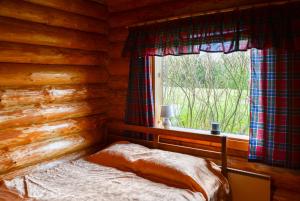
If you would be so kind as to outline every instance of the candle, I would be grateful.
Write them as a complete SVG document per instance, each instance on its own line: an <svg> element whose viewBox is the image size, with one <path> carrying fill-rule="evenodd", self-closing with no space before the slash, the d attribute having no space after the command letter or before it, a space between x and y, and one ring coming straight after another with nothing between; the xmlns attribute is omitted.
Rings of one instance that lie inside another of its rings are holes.
<svg viewBox="0 0 300 201"><path fill-rule="evenodd" d="M212 122L211 125L211 134L220 134L221 133L220 130L220 124L217 122Z"/></svg>

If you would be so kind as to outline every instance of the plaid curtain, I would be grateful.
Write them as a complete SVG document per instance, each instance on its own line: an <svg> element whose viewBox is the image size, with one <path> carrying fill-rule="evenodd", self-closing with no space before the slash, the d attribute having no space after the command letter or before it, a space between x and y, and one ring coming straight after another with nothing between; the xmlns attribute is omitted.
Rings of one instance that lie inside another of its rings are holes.
<svg viewBox="0 0 300 201"><path fill-rule="evenodd" d="M127 105L125 115L125 122L129 124L145 126L150 127L154 126L154 104L152 86L152 72L149 59L148 57L132 57L130 61L129 83L128 87L127 98ZM128 133L124 134L129 137L144 139L151 139L151 136L140 133Z"/></svg>
<svg viewBox="0 0 300 201"><path fill-rule="evenodd" d="M272 165L294 168L300 168L300 53L292 52L285 50L280 50L272 48L263 50L253 49L251 53L251 65L252 70L251 81L251 120L249 146L249 160L263 162Z"/></svg>
<svg viewBox="0 0 300 201"><path fill-rule="evenodd" d="M215 14L190 18L155 24L139 27L131 28L123 51L123 56L161 56L172 55L197 54L201 51L212 52L221 52L228 53L236 51L244 51L252 48L263 49L273 47L287 49L294 49L299 41L299 30L300 4L296 2L283 5L273 6L265 8L255 8L247 10L238 10L231 12Z"/></svg>

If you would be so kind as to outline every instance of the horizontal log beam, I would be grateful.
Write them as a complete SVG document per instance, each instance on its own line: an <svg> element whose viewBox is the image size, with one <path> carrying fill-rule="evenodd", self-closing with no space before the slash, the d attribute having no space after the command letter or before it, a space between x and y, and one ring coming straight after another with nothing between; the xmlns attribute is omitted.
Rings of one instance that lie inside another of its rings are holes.
<svg viewBox="0 0 300 201"><path fill-rule="evenodd" d="M25 0L23 1L30 2L36 4L61 10L73 13L76 13L81 15L93 17L99 19L106 19L108 16L108 11L106 5L97 3L92 1L82 0L46 0L48 1L42 0Z"/></svg>
<svg viewBox="0 0 300 201"><path fill-rule="evenodd" d="M113 90L127 90L128 86L128 78L129 80L128 76L118 75L116 76L110 76L110 77L107 84L108 84L108 87Z"/></svg>
<svg viewBox="0 0 300 201"><path fill-rule="evenodd" d="M108 74L104 68L100 66L91 66L69 65L51 65L29 64L0 63L0 88L4 88L6 86L20 87L24 86L37 85L44 85L67 84L84 84L101 83L105 83L108 79ZM1 59L1 53L0 56Z"/></svg>
<svg viewBox="0 0 300 201"><path fill-rule="evenodd" d="M66 103L60 104L48 104L34 105L26 106L18 108L12 108L0 110L0 130L13 127L27 126L27 125L44 123L54 121L71 118L81 117L96 114L102 114L106 112L107 108L107 103L105 99L94 99L89 101L75 102Z"/></svg>
<svg viewBox="0 0 300 201"><path fill-rule="evenodd" d="M186 16L186 15L190 16L195 13L204 12L212 10L218 10L236 7L239 6L252 5L256 3L269 2L266 0L263 1L259 0L221 0L217 3L214 1L192 0L184 0L186 1L179 0L175 0L170 3L168 2L161 3L158 7L157 5L148 6L141 8L125 11L113 13L110 16L109 23L112 28L129 26L134 24L139 23L150 21L181 16Z"/></svg>
<svg viewBox="0 0 300 201"><path fill-rule="evenodd" d="M124 76L128 77L129 71L129 66L130 62L129 58L115 58L111 59L110 58L109 66L108 64L107 70L111 76Z"/></svg>
<svg viewBox="0 0 300 201"><path fill-rule="evenodd" d="M122 55L123 48L124 46L124 42L112 42L110 43L109 54L111 59L115 59L116 57L116 59L123 58Z"/></svg>
<svg viewBox="0 0 300 201"><path fill-rule="evenodd" d="M63 64L86 65L97 65L106 66L108 62L107 55L105 52L93 51L87 51L61 48L45 46L29 45L7 42L0 42L0 62L26 63L45 64Z"/></svg>
<svg viewBox="0 0 300 201"><path fill-rule="evenodd" d="M40 45L44 45L56 47L68 48L85 50L96 51L107 51L108 47L108 43L105 35L101 34L89 33L73 30L62 28L55 27L44 25L38 23L28 22L4 17L0 17L0 40L2 41L22 43L29 44Z"/></svg>
<svg viewBox="0 0 300 201"><path fill-rule="evenodd" d="M108 47L108 43L105 35L90 33L48 26L35 23L12 19L4 17L0 17L0 33L1 31L0 39L1 41L16 42L29 44L44 45L58 47L68 48L97 51L107 51Z"/></svg>
<svg viewBox="0 0 300 201"><path fill-rule="evenodd" d="M108 96L108 90L105 86L101 85L53 85L51 86L32 87L26 88L8 88L0 89L0 108L5 108L14 106L27 105L33 104L58 103L74 101L79 101L88 99L101 98Z"/></svg>
<svg viewBox="0 0 300 201"><path fill-rule="evenodd" d="M112 1L108 1L107 3L109 7L110 12L118 12L126 10L130 10L144 7L153 5L157 5L159 8L159 4L166 2L169 2L173 0L145 0L141 1L131 0L114 0Z"/></svg>
<svg viewBox="0 0 300 201"><path fill-rule="evenodd" d="M126 41L127 37L129 32L127 28L123 27L116 27L118 28L114 28L110 29L109 33L110 33L108 37L109 37L109 41L112 42L122 42Z"/></svg>
<svg viewBox="0 0 300 201"><path fill-rule="evenodd" d="M7 150L0 150L0 174L19 168L24 167L40 162L61 156L68 153L77 151L88 147L97 142L97 141L92 139L93 137L88 135L95 135L90 132L83 133L67 136L57 138L44 141L11 148Z"/></svg>
<svg viewBox="0 0 300 201"><path fill-rule="evenodd" d="M27 144L45 140L54 138L82 132L90 130L101 130L103 124L105 120L105 115L98 115L96 116L86 117L70 119L35 125L24 127L12 128L0 130L0 149L6 149Z"/></svg>
<svg viewBox="0 0 300 201"><path fill-rule="evenodd" d="M61 27L78 30L103 34L108 34L108 25L106 21L80 15L59 10L22 1L16 0L0 0L0 16L9 17L17 19L40 23L53 26ZM16 12L16 10L20 10L23 12Z"/></svg>

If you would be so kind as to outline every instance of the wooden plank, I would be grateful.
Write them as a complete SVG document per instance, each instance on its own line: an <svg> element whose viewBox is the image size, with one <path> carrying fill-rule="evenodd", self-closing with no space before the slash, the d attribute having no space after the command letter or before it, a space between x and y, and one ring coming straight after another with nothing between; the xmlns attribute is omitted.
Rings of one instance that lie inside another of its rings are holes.
<svg viewBox="0 0 300 201"><path fill-rule="evenodd" d="M118 59L122 58L122 53L124 45L124 42L112 42L110 43L110 47L109 54L111 59Z"/></svg>
<svg viewBox="0 0 300 201"><path fill-rule="evenodd" d="M37 124L44 123L52 121L56 121L64 119L79 117L96 114L102 114L106 112L107 108L107 103L105 99L94 99L89 101L75 102L66 103L60 104L45 104L25 106L24 107L7 109L0 110L0 130L7 128L25 126L33 124Z"/></svg>
<svg viewBox="0 0 300 201"><path fill-rule="evenodd" d="M216 135L197 133L189 131L181 131L169 129L165 129L153 127L147 127L132 125L126 124L122 122L114 121L116 122L108 122L107 125L108 129L116 130L131 131L137 132L148 133L156 134L163 137L164 136L170 136L181 137L198 140L214 142L219 143L221 143L223 138L227 138L224 136L220 135Z"/></svg>
<svg viewBox="0 0 300 201"><path fill-rule="evenodd" d="M5 149L37 142L45 140L59 137L81 132L95 130L102 131L102 126L105 120L105 115L97 115L95 116L85 117L79 118L69 119L52 122L24 127L11 128L7 129L0 130L0 149Z"/></svg>
<svg viewBox="0 0 300 201"><path fill-rule="evenodd" d="M112 28L129 26L138 23L149 21L181 16L190 16L195 13L213 10L217 10L229 8L233 8L239 6L252 5L256 3L269 2L266 0L263 1L259 0L237 0L239 1L233 0L221 0L221 2L217 3L214 1L190 0L184 0L186 1L179 0L175 0L171 3L167 2L162 3L158 6L156 5L148 6L141 8L119 12L114 13L110 15L109 23Z"/></svg>
<svg viewBox="0 0 300 201"><path fill-rule="evenodd" d="M168 2L172 3L171 0L145 0L141 1L131 0L115 0L111 1L107 1L107 3L109 7L110 12L118 12L126 10L130 10L144 7L156 5L158 8L161 3Z"/></svg>
<svg viewBox="0 0 300 201"><path fill-rule="evenodd" d="M44 141L11 148L7 150L0 150L0 174L19 168L31 165L40 162L61 156L68 153L83 149L97 142L92 140L89 135L92 134L89 132L87 133L83 133L66 136L48 140Z"/></svg>
<svg viewBox="0 0 300 201"><path fill-rule="evenodd" d="M105 35L84 32L62 28L49 26L25 21L12 19L13 18L0 17L0 40L2 41L22 43L29 44L40 45L44 45L56 47L69 48L85 50L98 51L107 51L108 47L108 43Z"/></svg>
<svg viewBox="0 0 300 201"><path fill-rule="evenodd" d="M17 19L40 23L53 26L61 27L78 30L103 34L108 34L108 25L106 21L80 15L59 10L48 7L38 5L18 0L0 0L0 16L9 17ZM16 12L16 10L23 11L21 12Z"/></svg>
<svg viewBox="0 0 300 201"><path fill-rule="evenodd" d="M118 76L110 76L109 80L108 81L108 86L110 89L117 90L127 90L128 84L128 78L129 80L128 76L120 75L116 75Z"/></svg>
<svg viewBox="0 0 300 201"><path fill-rule="evenodd" d="M103 67L99 66L92 66L70 65L50 65L28 64L2 63L0 63L0 88L4 89L4 86L17 87L27 86L34 85L47 85L70 84L87 84L102 83L106 83L108 79L108 74ZM0 56L1 59L1 53ZM30 60L30 58L27 59Z"/></svg>
<svg viewBox="0 0 300 201"><path fill-rule="evenodd" d="M31 45L6 42L0 42L0 62L26 63L45 64L63 64L86 65L95 65L106 66L108 62L107 55L105 52L95 51L87 51L71 49L59 48L55 47L43 46Z"/></svg>
<svg viewBox="0 0 300 201"><path fill-rule="evenodd" d="M110 75L115 76L121 76L128 77L129 71L129 65L130 63L129 58L118 58L114 59L110 59L110 62L107 69ZM111 53L109 53L110 55L111 57Z"/></svg>
<svg viewBox="0 0 300 201"><path fill-rule="evenodd" d="M18 176L23 176L30 173L30 172L37 171L44 171L48 169L56 166L62 163L65 163L71 161L76 160L85 156L87 156L97 151L102 147L99 145L95 146L94 146L81 150L66 154L60 157L48 160L46 160L42 162L37 164L13 171L3 174L0 175L0 180L10 180Z"/></svg>
<svg viewBox="0 0 300 201"><path fill-rule="evenodd" d="M79 101L89 99L100 98L104 98L108 96L108 90L105 86L101 85L53 85L51 86L44 86L21 88L8 88L0 89L0 108L24 105L36 104L43 103L41 104L50 103L59 103L73 101Z"/></svg>
<svg viewBox="0 0 300 201"><path fill-rule="evenodd" d="M129 32L127 28L123 27L116 27L118 28L113 28L109 30L109 33L111 34L108 35L110 43L111 42L125 42L127 38Z"/></svg>
<svg viewBox="0 0 300 201"><path fill-rule="evenodd" d="M42 0L25 0L23 1L30 2L36 4L61 10L73 13L76 13L81 15L93 17L99 19L106 19L108 16L108 11L106 5L97 3L92 1L82 0L46 0L48 1Z"/></svg>

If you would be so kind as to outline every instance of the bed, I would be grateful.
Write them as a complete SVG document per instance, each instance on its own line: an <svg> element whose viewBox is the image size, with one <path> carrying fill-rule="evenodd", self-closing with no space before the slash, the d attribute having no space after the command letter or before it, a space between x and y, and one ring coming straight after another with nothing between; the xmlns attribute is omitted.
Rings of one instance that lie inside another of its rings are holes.
<svg viewBox="0 0 300 201"><path fill-rule="evenodd" d="M19 175L11 179L5 179L1 181L0 188L0 200L101 200L105 201L112 200L116 201L120 200L141 200L145 201L158 200L179 200L216 201L229 200L230 196L229 185L221 168L209 160L181 153L166 151L159 149L151 149L145 146L139 144L126 141L119 141L120 139L124 140L124 137L108 134L107 139L111 144L104 149L92 155L79 159L59 164L50 168L42 170L34 170L24 175ZM154 135L153 146L160 149L160 145L159 138L167 131L151 130ZM132 130L141 132L141 127L134 127L118 124L120 126L112 125L107 128L126 130ZM176 147L177 150L189 150L182 147ZM223 142L222 137L219 142ZM220 152L223 159L222 152Z"/></svg>

